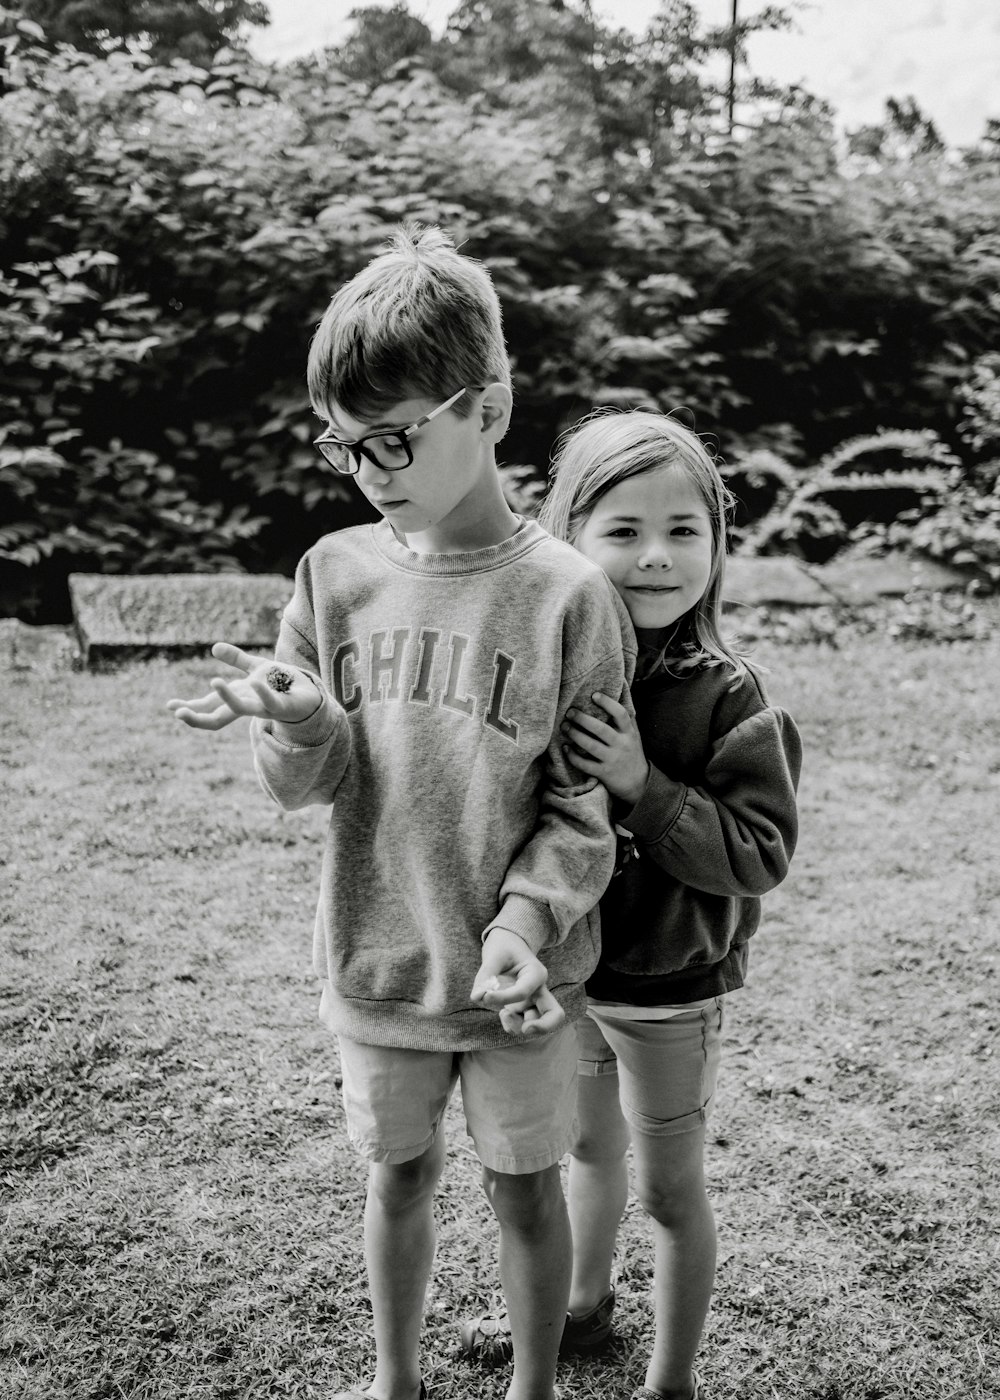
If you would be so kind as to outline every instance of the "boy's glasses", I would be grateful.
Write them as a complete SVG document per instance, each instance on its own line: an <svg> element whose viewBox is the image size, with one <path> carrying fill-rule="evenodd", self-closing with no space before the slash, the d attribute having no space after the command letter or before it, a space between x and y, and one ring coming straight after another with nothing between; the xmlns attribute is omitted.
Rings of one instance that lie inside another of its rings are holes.
<svg viewBox="0 0 1000 1400"><path fill-rule="evenodd" d="M403 470L414 462L409 439L414 433L456 403L467 390L464 385L459 391L433 410L406 427L376 430L353 442L339 439L330 428L314 441L314 445L328 464L341 474L358 474L363 456L381 470L391 472Z"/></svg>

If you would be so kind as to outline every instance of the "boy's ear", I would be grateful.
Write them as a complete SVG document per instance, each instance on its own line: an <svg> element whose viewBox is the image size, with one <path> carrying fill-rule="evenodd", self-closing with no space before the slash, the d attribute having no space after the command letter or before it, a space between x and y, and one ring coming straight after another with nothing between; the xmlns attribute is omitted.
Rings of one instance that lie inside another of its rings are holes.
<svg viewBox="0 0 1000 1400"><path fill-rule="evenodd" d="M481 431L490 441L497 443L503 438L509 425L512 409L512 393L508 385L498 382L487 385L481 407Z"/></svg>

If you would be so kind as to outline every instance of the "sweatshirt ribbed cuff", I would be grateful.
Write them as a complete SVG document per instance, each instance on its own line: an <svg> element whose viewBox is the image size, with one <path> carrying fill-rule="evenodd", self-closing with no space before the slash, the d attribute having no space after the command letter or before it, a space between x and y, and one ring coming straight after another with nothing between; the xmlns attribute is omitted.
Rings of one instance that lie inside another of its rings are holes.
<svg viewBox="0 0 1000 1400"><path fill-rule="evenodd" d="M637 837L648 840L658 840L673 824L683 807L687 791L686 785L672 780L650 763L646 788L634 807L622 814L616 813L616 821Z"/></svg>
<svg viewBox="0 0 1000 1400"><path fill-rule="evenodd" d="M501 928L516 934L527 944L536 957L544 947L556 942L557 932L555 921L546 905L528 896L513 893L506 897L497 916L482 934L484 940L494 928Z"/></svg>
<svg viewBox="0 0 1000 1400"><path fill-rule="evenodd" d="M271 730L276 740L289 747L298 748L320 747L332 737L337 729L338 717L336 703L323 691L324 697L318 709L306 719L298 722L288 723L272 721Z"/></svg>

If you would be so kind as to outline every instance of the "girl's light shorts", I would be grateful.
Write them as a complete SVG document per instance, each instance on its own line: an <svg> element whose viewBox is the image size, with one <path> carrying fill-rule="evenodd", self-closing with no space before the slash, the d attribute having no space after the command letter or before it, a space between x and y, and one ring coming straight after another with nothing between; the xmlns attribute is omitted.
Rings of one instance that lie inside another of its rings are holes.
<svg viewBox="0 0 1000 1400"><path fill-rule="evenodd" d="M575 1026L565 1025L556 1032L509 1047L463 1052L437 1052L364 1045L339 1035L343 1095L349 1138L365 1160L400 1164L422 1155L434 1141L456 1082L460 1081L467 1129L482 1164L500 1173L525 1174L544 1170L561 1160L577 1137L576 1102L577 1047Z"/></svg>
<svg viewBox="0 0 1000 1400"><path fill-rule="evenodd" d="M634 1131L647 1135L661 1137L689 1132L702 1126L708 1118L714 1098L720 1054L723 1012L721 997L661 1020L617 1019L612 1011L589 1004L588 1013L577 1024L579 1047L579 1075L586 1077L618 1074L621 1112Z"/></svg>

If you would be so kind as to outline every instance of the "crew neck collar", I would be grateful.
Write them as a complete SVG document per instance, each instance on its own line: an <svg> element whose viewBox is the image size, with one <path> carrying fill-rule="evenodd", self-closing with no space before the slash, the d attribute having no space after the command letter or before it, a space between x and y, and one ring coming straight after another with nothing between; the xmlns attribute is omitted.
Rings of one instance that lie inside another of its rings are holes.
<svg viewBox="0 0 1000 1400"><path fill-rule="evenodd" d="M370 526L372 540L378 552L392 564L409 572L426 575L452 576L485 572L508 563L537 545L540 540L546 538L545 533L535 521L517 515L517 528L513 534L496 544L474 550L452 553L422 553L409 549L398 537L388 522L384 519Z"/></svg>

